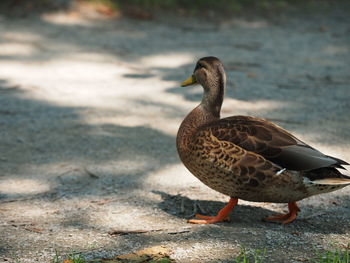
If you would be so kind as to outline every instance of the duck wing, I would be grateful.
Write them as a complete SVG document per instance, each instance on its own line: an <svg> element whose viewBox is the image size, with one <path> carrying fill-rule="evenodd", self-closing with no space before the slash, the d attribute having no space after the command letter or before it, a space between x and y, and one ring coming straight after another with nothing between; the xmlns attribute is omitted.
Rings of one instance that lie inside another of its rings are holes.
<svg viewBox="0 0 350 263"><path fill-rule="evenodd" d="M298 171L304 171L327 167L343 168L342 165L349 165L345 161L324 154L303 142L282 128L269 121L253 117L243 116L233 116L210 123L199 128L199 131L208 131L220 141L227 141L232 143L241 147L246 151L253 152L262 156L266 159L286 169Z"/></svg>
<svg viewBox="0 0 350 263"><path fill-rule="evenodd" d="M236 180L239 185L243 185L256 188L257 189L265 186L267 179L274 178L277 174L278 178L287 169L284 169L278 165L253 152L248 151L233 143L225 140L221 140L214 136L210 129L211 128L198 130L193 138L189 148L192 154L191 164L195 163L195 168L200 176L206 178L201 174L210 174L212 178L216 176L216 183L210 182L206 184L215 190L215 184L220 184L220 189L224 189L226 186L230 189L225 192L221 190L221 192L231 196L232 184L231 180ZM232 177L232 172L236 176Z"/></svg>

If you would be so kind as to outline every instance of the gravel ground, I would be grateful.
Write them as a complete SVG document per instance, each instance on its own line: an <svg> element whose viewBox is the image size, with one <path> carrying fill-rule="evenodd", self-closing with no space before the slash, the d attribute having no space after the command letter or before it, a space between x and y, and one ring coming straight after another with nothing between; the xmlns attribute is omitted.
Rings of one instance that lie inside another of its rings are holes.
<svg viewBox="0 0 350 263"><path fill-rule="evenodd" d="M260 221L263 217L286 210L286 204L240 202L231 217L231 222L212 225L188 225L185 220L193 215L195 208L204 210L207 214L215 214L229 199L204 186L185 169L178 159L175 146L175 136L182 119L200 100L202 92L200 87L180 88L179 83L191 73L198 58L213 54L223 60L228 76L228 87L222 115L227 116L239 114L258 116L272 120L323 152L350 161L350 86L350 25L349 6L337 6L328 12L278 16L273 18L233 18L218 22L179 18L158 18L148 21L121 19L106 20L84 18L75 14L54 14L23 18L0 17L0 262L50 262L56 250L64 254L73 250L83 252L87 258L111 257L149 247L163 245L172 250L171 258L179 262L232 262L243 246L249 249L266 249L267 262L303 262L314 255L316 250L345 245L350 242L350 188L304 200L299 203L302 210L297 220L286 226ZM149 232L124 235L109 235L112 229L123 231L144 230Z"/></svg>

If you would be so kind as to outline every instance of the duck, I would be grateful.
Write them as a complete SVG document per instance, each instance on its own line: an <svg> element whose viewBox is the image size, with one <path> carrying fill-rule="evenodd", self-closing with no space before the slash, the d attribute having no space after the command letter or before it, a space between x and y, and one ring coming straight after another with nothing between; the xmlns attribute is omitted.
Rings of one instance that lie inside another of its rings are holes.
<svg viewBox="0 0 350 263"><path fill-rule="evenodd" d="M217 57L209 56L198 60L191 76L180 84L184 87L196 84L202 85L204 91L200 104L191 111L182 122L178 130L176 141L177 150L181 161L188 170L203 183L214 190L230 197L228 204L218 212L217 216L208 216L197 214L194 219L187 220L189 223L200 224L216 223L229 220L229 215L240 199L253 202L288 203L288 213L275 215L265 218L266 221L288 224L295 220L300 210L296 202L314 195L331 192L350 185L350 178L342 173L337 169L346 169L342 166L350 164L340 159L326 155L305 143L281 127L267 120L250 116L233 116L220 119L220 114L226 86L226 76L223 64Z"/></svg>

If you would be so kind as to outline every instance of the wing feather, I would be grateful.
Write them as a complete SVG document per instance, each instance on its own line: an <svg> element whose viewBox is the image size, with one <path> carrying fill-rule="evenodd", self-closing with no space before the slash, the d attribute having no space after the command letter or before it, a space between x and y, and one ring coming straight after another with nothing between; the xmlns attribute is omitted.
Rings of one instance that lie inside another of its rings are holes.
<svg viewBox="0 0 350 263"><path fill-rule="evenodd" d="M196 133L195 136L200 143L193 143L191 146L191 150L195 159L195 163L199 163L201 164L199 169L203 169L204 164L206 171L213 169L210 177L215 177L219 170L227 175L222 178L226 179L230 177L240 185L244 185L255 188L264 186L268 180L269 180L273 177L278 176L278 171L284 170L279 166L271 162L260 155L246 150L239 146L231 142L218 139L217 137L212 134L210 130L205 130L205 129Z"/></svg>
<svg viewBox="0 0 350 263"><path fill-rule="evenodd" d="M209 130L219 141L227 141L239 146L246 150L260 155L276 164L289 170L304 171L327 167L332 167L343 168L342 165L349 165L344 161L324 154L301 141L287 131L269 121L257 118L245 116L234 116L216 121L201 127L200 131Z"/></svg>

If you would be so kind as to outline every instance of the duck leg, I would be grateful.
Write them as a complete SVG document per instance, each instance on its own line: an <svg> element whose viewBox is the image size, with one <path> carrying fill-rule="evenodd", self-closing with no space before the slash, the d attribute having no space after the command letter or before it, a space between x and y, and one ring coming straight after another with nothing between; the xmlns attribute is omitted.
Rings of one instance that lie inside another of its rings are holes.
<svg viewBox="0 0 350 263"><path fill-rule="evenodd" d="M232 210L236 205L238 203L238 199L236 198L231 198L229 201L229 202L224 208L219 211L217 215L213 217L200 215L201 214L196 214L196 216L194 216L198 219L191 219L187 221L188 223L201 224L218 223L216 222L228 221L229 219L229 215Z"/></svg>
<svg viewBox="0 0 350 263"><path fill-rule="evenodd" d="M288 224L292 222L296 219L297 215L300 210L296 203L297 202L289 202L288 205L289 213L280 215L276 215L265 218L264 220L269 221L279 221L283 224Z"/></svg>

